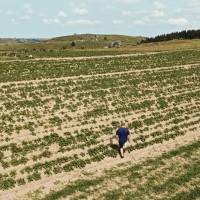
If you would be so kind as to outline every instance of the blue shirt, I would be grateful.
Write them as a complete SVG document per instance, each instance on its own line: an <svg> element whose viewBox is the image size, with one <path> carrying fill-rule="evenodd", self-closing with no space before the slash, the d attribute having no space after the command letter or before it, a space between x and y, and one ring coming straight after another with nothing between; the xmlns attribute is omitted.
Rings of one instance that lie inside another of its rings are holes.
<svg viewBox="0 0 200 200"><path fill-rule="evenodd" d="M126 142L128 138L129 132L128 128L122 128L122 127L118 129L116 133L118 135L120 143L121 142Z"/></svg>

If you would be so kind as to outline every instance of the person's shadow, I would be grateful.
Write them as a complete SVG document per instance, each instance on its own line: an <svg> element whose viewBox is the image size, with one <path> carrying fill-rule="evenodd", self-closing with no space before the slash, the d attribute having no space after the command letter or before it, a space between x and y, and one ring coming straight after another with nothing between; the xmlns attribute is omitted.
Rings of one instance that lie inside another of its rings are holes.
<svg viewBox="0 0 200 200"><path fill-rule="evenodd" d="M120 150L118 145L113 143L113 138L110 138L110 146L113 150L117 151L120 156Z"/></svg>

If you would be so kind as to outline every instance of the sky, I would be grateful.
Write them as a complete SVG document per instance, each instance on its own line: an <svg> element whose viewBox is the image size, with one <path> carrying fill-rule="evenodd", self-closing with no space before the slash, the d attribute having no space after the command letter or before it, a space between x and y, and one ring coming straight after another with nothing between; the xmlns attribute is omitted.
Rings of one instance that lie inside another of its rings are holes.
<svg viewBox="0 0 200 200"><path fill-rule="evenodd" d="M17 38L49 38L66 35L87 33L104 34L118 34L138 36L138 35L150 37L165 33L191 29L200 29L200 0L118 0L0 0L0 38L8 38L12 37Z"/></svg>

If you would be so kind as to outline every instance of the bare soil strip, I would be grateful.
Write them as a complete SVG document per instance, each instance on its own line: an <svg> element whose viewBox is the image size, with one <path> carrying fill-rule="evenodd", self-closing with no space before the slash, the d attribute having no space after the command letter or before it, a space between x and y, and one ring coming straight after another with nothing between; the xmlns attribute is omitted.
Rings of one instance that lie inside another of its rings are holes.
<svg viewBox="0 0 200 200"><path fill-rule="evenodd" d="M52 78L46 78L35 80L26 80L20 81L4 82L0 83L0 87L5 85L16 84L36 83L38 83L47 81L51 81L68 80L74 80L82 78L84 79L91 78L100 77L116 75L126 74L135 73L147 72L158 71L163 70L161 71L166 71L174 69L184 68L186 69L198 66L200 66L200 61L192 64L181 65L177 65L168 67L164 67L150 68L138 70L139 69L125 71L115 72L104 73L91 75L87 75L73 76L66 77Z"/></svg>
<svg viewBox="0 0 200 200"><path fill-rule="evenodd" d="M161 53L165 53L164 51L162 52L156 52L140 53L128 54L112 55L95 56L89 56L73 57L52 57L48 58L48 57L41 58L27 59L21 60L17 59L13 60L4 60L2 61L1 59L0 63L4 63L19 62L36 61L66 61L83 60L90 60L94 59L111 58L128 57L138 56L147 55L152 55Z"/></svg>
<svg viewBox="0 0 200 200"><path fill-rule="evenodd" d="M49 177L44 178L40 181L34 182L29 183L24 186L20 187L19 186L13 189L6 191L2 191L0 194L0 200L6 200L23 199L23 196L30 192L34 192L32 191L42 188L45 193L50 191L51 189L55 188L55 182L58 181L64 182L64 184L74 181L81 178L85 176L83 172L95 173L95 176L99 176L103 174L104 170L112 168L117 166L117 164L130 162L134 164L140 163L148 158L152 158L161 155L162 153L170 151L182 146L187 145L195 141L200 140L200 131L194 132L188 132L183 136L178 136L175 140L171 139L169 141L165 141L161 144L155 144L142 149L136 150L130 153L131 154L126 153L126 157L121 160L119 156L116 158L107 158L99 162L88 165L83 169L85 170L79 169L75 170L72 172L67 173L63 173Z"/></svg>

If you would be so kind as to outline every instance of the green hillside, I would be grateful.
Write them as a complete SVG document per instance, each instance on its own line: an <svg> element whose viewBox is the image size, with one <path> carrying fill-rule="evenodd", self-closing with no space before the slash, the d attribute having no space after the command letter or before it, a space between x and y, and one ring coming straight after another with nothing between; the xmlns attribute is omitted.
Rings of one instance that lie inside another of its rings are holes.
<svg viewBox="0 0 200 200"><path fill-rule="evenodd" d="M121 35L105 35L85 34L82 34L78 35L72 35L53 38L45 40L39 39L0 39L0 51L4 51L23 50L21 51L27 50L25 51L40 50L44 51L47 50L64 50L71 49L69 50L76 49L100 49L104 48L113 47L112 45L116 42L118 43L120 47L132 47L139 43L144 38L142 37L127 36ZM73 41L75 45L71 45Z"/></svg>
<svg viewBox="0 0 200 200"><path fill-rule="evenodd" d="M46 42L48 44L56 43L66 45L63 47L67 48L71 47L72 42L76 43L75 44L74 47L81 48L99 48L108 47L114 42L120 42L121 44L121 46L130 46L135 45L141 41L144 38L140 36L139 37L120 35L111 35L91 34L75 34L73 35L58 37L51 39Z"/></svg>

